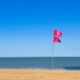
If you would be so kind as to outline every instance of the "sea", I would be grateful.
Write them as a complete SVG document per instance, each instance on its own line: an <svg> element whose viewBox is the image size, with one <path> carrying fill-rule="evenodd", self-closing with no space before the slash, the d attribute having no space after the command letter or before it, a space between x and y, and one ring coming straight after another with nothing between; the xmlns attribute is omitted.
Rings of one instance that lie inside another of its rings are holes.
<svg viewBox="0 0 80 80"><path fill-rule="evenodd" d="M65 69L70 70L68 69L73 70L77 70L75 69L80 70L80 57L9 57L5 58L3 57L1 58L0 59L0 68L3 69Z"/></svg>

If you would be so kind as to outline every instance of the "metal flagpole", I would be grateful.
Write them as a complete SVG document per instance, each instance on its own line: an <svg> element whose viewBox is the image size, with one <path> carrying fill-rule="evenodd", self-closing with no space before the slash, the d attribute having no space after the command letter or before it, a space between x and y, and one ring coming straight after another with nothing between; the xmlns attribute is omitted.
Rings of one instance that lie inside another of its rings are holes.
<svg viewBox="0 0 80 80"><path fill-rule="evenodd" d="M52 71L53 69L53 41L52 43Z"/></svg>
<svg viewBox="0 0 80 80"><path fill-rule="evenodd" d="M53 47L54 45L53 40L53 36L55 35L52 35L52 70L54 66L53 65Z"/></svg>
<svg viewBox="0 0 80 80"><path fill-rule="evenodd" d="M52 44L52 70L54 67L54 49L53 51L54 47L54 43L60 43L61 42L59 38L60 37L62 37L62 32L58 31L59 30L54 30L54 33L52 37L53 38L52 41L53 39Z"/></svg>

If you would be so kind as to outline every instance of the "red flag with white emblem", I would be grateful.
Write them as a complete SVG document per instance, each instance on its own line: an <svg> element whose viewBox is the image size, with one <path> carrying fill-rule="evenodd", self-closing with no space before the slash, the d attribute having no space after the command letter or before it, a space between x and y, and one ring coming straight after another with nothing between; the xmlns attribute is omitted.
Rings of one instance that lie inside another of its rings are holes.
<svg viewBox="0 0 80 80"><path fill-rule="evenodd" d="M60 43L61 42L59 38L58 37L54 37L53 40L54 43Z"/></svg>
<svg viewBox="0 0 80 80"><path fill-rule="evenodd" d="M54 30L53 42L56 43L60 43L61 42L60 37L62 37L62 32L61 32L58 30Z"/></svg>
<svg viewBox="0 0 80 80"><path fill-rule="evenodd" d="M58 31L59 30L54 30L54 36L62 37L62 32Z"/></svg>

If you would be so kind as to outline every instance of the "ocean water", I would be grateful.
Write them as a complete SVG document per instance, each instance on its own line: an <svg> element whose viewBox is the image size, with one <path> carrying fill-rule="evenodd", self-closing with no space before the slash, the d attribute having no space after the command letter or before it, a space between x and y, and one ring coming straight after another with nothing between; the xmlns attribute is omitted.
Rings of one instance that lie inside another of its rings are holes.
<svg viewBox="0 0 80 80"><path fill-rule="evenodd" d="M74 68L79 69L80 69L80 57L53 57L53 67L52 64L52 57L31 57L19 58L15 57L17 58L0 58L0 68L3 69L1 68L5 69L3 68L10 69L53 69L51 68L56 69L76 69Z"/></svg>

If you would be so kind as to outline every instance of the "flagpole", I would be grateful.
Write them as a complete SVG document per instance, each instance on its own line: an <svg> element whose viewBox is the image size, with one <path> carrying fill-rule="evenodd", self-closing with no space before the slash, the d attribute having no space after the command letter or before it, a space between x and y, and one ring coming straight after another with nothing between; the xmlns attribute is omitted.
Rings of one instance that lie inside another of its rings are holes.
<svg viewBox="0 0 80 80"><path fill-rule="evenodd" d="M53 69L53 45L54 45L52 41L52 71Z"/></svg>
<svg viewBox="0 0 80 80"><path fill-rule="evenodd" d="M52 71L54 67L54 57L53 59L54 55L54 49L53 51L54 47L54 43L60 43L61 42L59 38L60 37L62 37L62 32L58 31L59 30L54 30L54 32L52 36L53 40L52 38L53 42L52 40Z"/></svg>
<svg viewBox="0 0 80 80"><path fill-rule="evenodd" d="M53 45L54 47L53 38L52 41L52 71L54 66L53 65ZM52 35L52 39L53 37L55 35Z"/></svg>

